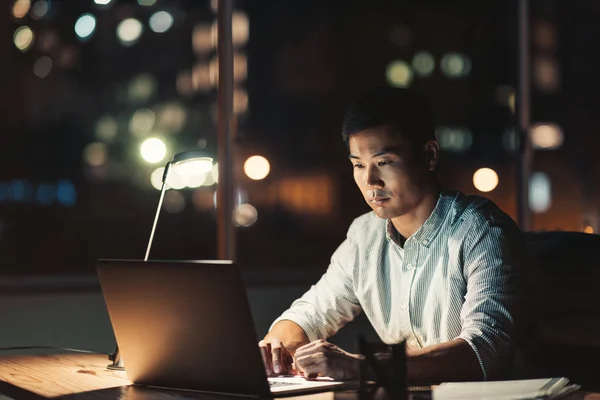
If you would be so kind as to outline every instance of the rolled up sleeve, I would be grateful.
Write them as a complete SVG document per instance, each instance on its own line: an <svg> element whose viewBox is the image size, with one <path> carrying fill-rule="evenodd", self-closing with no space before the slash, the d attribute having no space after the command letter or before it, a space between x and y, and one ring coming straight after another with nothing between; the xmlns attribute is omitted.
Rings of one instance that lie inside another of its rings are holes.
<svg viewBox="0 0 600 400"><path fill-rule="evenodd" d="M477 357L486 380L495 379L502 375L512 360L515 350L515 327L514 310L518 297L517 273L521 265L520 232L514 224L504 221L500 222L491 217L480 221L480 223L471 225L464 248L464 273L467 284L467 291L461 313L461 322L462 328L459 338L463 339L471 346Z"/></svg>
<svg viewBox="0 0 600 400"><path fill-rule="evenodd" d="M273 322L270 329L278 322L282 320L289 320L295 322L305 331L309 340L326 339L334 334L360 312L361 308L353 289L351 271L356 260L356 248L353 244L353 240L349 236L338 248L332 256L330 264L327 270L317 283L310 288L302 297L293 302L289 309Z"/></svg>

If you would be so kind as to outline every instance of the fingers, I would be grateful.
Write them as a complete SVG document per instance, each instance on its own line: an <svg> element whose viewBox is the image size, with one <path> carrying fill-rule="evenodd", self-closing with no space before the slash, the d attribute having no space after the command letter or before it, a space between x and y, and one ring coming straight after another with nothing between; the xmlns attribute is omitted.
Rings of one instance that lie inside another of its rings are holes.
<svg viewBox="0 0 600 400"><path fill-rule="evenodd" d="M295 363L298 370L302 371L303 375L308 379L313 379L319 376L325 376L339 380L346 379L351 379L356 375L358 359L334 345L325 341L321 340L306 345L298 349L295 354Z"/></svg>
<svg viewBox="0 0 600 400"><path fill-rule="evenodd" d="M287 368L285 368L286 372L283 372L284 368L283 363L283 356L282 352L284 348L279 340L273 339L270 344L271 349L272 363L272 369L274 374L279 375L287 372Z"/></svg>
<svg viewBox="0 0 600 400"><path fill-rule="evenodd" d="M290 353L278 339L270 339L259 341L259 347L267 375L270 376L287 374L295 372L293 368L292 369L293 358Z"/></svg>
<svg viewBox="0 0 600 400"><path fill-rule="evenodd" d="M329 355L323 352L317 352L317 353L306 355L296 359L296 363L301 370L304 376L308 379L314 379L320 376L331 376L333 372L331 367L332 365L332 359L330 353Z"/></svg>
<svg viewBox="0 0 600 400"><path fill-rule="evenodd" d="M273 375L273 371L271 351L271 346L269 342L262 340L259 343L259 347L262 359L265 367L265 371L268 377Z"/></svg>
<svg viewBox="0 0 600 400"><path fill-rule="evenodd" d="M326 360L326 355L322 352L318 352L316 353L310 354L299 357L296 357L296 364L305 372L309 366L323 364Z"/></svg>
<svg viewBox="0 0 600 400"><path fill-rule="evenodd" d="M320 352L328 350L339 350L339 348L331 343L325 341L325 340L320 339L309 343L297 349L295 355L296 359L303 356L315 353L316 352Z"/></svg>
<svg viewBox="0 0 600 400"><path fill-rule="evenodd" d="M321 370L322 370L319 365L315 364L309 366L303 371L303 375L306 379L311 380L318 378L320 376L325 376Z"/></svg>

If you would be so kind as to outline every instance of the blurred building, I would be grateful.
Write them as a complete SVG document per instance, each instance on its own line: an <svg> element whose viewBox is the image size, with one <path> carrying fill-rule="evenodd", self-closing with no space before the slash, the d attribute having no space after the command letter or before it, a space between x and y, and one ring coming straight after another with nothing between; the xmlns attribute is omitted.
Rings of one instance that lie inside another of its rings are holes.
<svg viewBox="0 0 600 400"><path fill-rule="evenodd" d="M362 92L376 85L411 86L428 96L436 113L437 137L444 152L439 175L445 185L489 197L514 217L516 208L515 170L518 142L514 129L516 73L516 2L436 1L327 1L281 2L237 2L233 20L236 135L235 177L238 184L236 216L240 262L251 267L280 267L291 264L323 269L331 252L339 245L351 220L369 209L355 188L339 130L344 107ZM10 0L0 11L0 83L3 89L0 111L3 129L0 142L0 268L11 272L90 271L95 257L142 257L158 196L156 188L165 162L180 150L199 149L216 156L217 38L215 1L166 0L88 0L71 3L47 0ZM535 150L531 180L530 200L534 230L599 231L600 164L594 154L597 144L597 61L591 46L600 10L594 1L551 1L532 1L532 139ZM214 258L216 253L215 191L218 180L215 167L210 173L172 182L155 240L154 255L161 258Z"/></svg>

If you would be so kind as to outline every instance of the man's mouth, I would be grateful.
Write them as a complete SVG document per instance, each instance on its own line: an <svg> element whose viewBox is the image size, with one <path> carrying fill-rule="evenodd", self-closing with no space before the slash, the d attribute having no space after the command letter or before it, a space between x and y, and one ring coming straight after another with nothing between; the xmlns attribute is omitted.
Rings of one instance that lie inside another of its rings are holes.
<svg viewBox="0 0 600 400"><path fill-rule="evenodd" d="M369 200L370 203L376 205L381 205L390 199L388 198L390 197L386 197L376 196L378 197L374 197Z"/></svg>

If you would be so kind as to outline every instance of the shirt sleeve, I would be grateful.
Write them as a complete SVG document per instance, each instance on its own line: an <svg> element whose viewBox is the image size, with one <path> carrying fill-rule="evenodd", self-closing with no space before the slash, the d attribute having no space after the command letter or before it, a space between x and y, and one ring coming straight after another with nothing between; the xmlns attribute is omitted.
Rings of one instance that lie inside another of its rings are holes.
<svg viewBox="0 0 600 400"><path fill-rule="evenodd" d="M467 291L461 313L462 330L459 337L469 343L477 357L486 380L494 379L504 372L512 360L515 350L515 326L514 309L518 296L517 272L522 260L520 241L520 231L512 221L499 221L492 217L488 217L475 222L468 230L465 241L464 252L464 273L467 284Z"/></svg>
<svg viewBox="0 0 600 400"><path fill-rule="evenodd" d="M305 332L309 340L326 339L334 334L347 323L354 319L360 313L361 308L354 291L352 281L352 271L357 259L357 251L350 234L337 249L332 256L328 269L318 282L309 289L303 296L292 303L291 307L272 323L270 330L278 322L282 320L290 320L299 325Z"/></svg>

